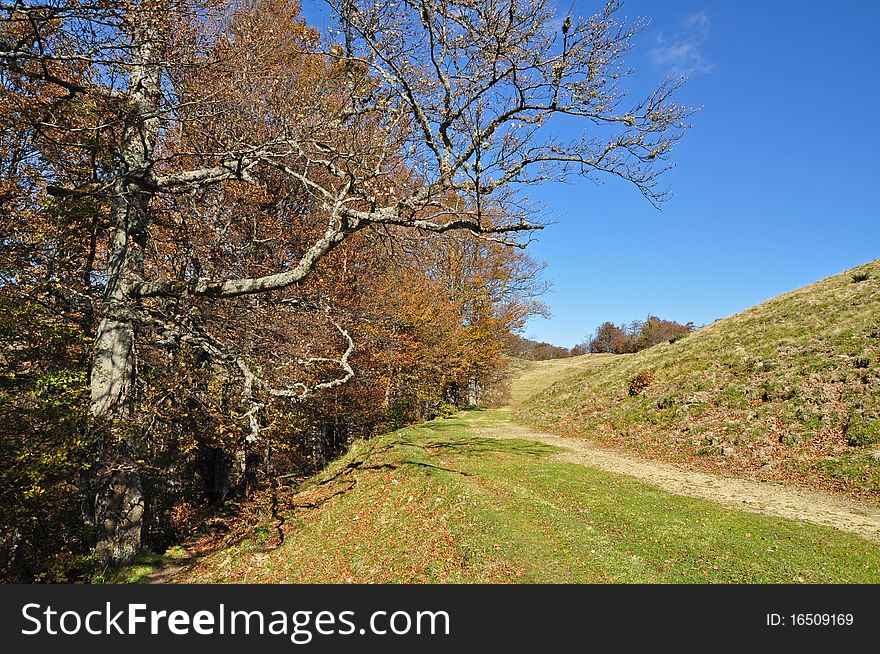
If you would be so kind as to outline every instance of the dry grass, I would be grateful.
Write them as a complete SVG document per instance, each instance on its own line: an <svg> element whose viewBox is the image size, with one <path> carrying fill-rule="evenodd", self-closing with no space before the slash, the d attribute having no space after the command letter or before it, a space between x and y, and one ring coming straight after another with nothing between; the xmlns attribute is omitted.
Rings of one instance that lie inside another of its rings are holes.
<svg viewBox="0 0 880 654"><path fill-rule="evenodd" d="M589 371L614 359L614 355L606 354L587 354L581 356L543 361L529 361L515 360L512 365L513 377L510 386L510 401L512 405L519 405L535 394L546 389L555 384L585 371Z"/></svg>

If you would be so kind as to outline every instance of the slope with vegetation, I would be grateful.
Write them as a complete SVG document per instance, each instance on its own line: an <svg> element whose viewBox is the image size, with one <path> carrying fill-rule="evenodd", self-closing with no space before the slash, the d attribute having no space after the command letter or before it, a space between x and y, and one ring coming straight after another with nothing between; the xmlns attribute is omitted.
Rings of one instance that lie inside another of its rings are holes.
<svg viewBox="0 0 880 654"><path fill-rule="evenodd" d="M519 417L530 424L568 435L583 436L632 449L646 455L689 462L720 472L770 479L786 479L809 485L864 495L880 495L880 261L875 261L782 296L701 329L681 339L632 355L622 355L531 398L518 411Z"/></svg>

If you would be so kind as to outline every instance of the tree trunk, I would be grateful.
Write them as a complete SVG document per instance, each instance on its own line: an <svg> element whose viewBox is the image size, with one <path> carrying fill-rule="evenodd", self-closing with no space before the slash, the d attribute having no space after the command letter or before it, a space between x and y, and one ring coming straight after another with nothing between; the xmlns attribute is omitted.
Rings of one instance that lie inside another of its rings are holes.
<svg viewBox="0 0 880 654"><path fill-rule="evenodd" d="M212 453L213 463L213 471L212 482L210 493L214 501L221 503L225 501L231 491L230 480L230 473L232 465L232 458L220 448L214 448Z"/></svg>
<svg viewBox="0 0 880 654"><path fill-rule="evenodd" d="M92 490L94 495L95 556L103 563L116 564L130 560L141 551L144 502L139 472L131 454L132 446L129 430L133 428L133 390L136 372L135 330L133 321L111 316L101 319L95 341L90 381L91 399L91 411L94 418L93 437L97 442L97 460L95 464ZM107 307L119 309L119 301L111 297ZM129 209L120 209L121 213L130 213ZM124 227L117 226L116 232L120 232ZM111 261L114 253L111 249Z"/></svg>
<svg viewBox="0 0 880 654"><path fill-rule="evenodd" d="M251 450L246 452L245 459L244 482L245 496L259 489L259 479L258 481L259 468L262 462L262 457L258 452Z"/></svg>
<svg viewBox="0 0 880 654"><path fill-rule="evenodd" d="M480 393L479 380L474 376L470 376L468 379L468 406L474 407L479 403L480 397Z"/></svg>
<svg viewBox="0 0 880 654"><path fill-rule="evenodd" d="M147 11L138 15L132 36L133 58L129 75L127 123L122 142L120 167L112 209L113 224L108 251L104 314L99 324L95 340L90 380L91 410L94 420L93 434L98 452L93 479L96 556L101 562L115 564L128 561L140 552L145 503L131 439L136 363L135 335L136 327L135 299L129 297L129 290L143 280L143 260L147 234L149 204L152 198L150 179L153 156L159 133L161 62L159 25L153 12Z"/></svg>
<svg viewBox="0 0 880 654"><path fill-rule="evenodd" d="M145 505L139 472L131 456L128 443L124 443L119 447L105 449L102 460L98 466L95 490L95 508L96 536L95 557L102 562L116 564L130 560L140 553L142 546L142 529Z"/></svg>

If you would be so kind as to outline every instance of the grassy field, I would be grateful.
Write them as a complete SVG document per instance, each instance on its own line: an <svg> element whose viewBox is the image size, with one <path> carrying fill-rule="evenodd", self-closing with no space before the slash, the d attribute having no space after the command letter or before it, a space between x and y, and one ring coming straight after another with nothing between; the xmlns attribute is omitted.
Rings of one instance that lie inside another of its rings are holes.
<svg viewBox="0 0 880 654"><path fill-rule="evenodd" d="M574 436L582 436L661 458L685 461L721 473L791 481L852 494L880 495L880 261L876 261L795 291L708 326L674 343L665 343L634 355L617 356L565 379L522 403L517 412L519 419L541 429ZM630 385L637 375L648 383L642 391Z"/></svg>
<svg viewBox="0 0 880 654"><path fill-rule="evenodd" d="M285 541L278 545L274 520L263 521L243 541L207 549L175 582L537 582L785 583L876 582L880 577L880 549L877 544L842 532L798 522L735 511L710 502L671 495L632 479L553 459L553 447L527 441L475 437L470 429L481 416L476 412L405 429L358 445L297 496L285 517Z"/></svg>

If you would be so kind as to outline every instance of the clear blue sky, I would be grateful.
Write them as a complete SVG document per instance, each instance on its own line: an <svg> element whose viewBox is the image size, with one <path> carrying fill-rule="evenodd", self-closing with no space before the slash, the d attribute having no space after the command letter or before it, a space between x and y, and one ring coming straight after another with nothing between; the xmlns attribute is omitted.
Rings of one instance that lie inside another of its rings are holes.
<svg viewBox="0 0 880 654"><path fill-rule="evenodd" d="M702 108L693 119L694 127L673 155L676 168L665 177L675 196L658 212L633 188L611 180L600 187L588 181L541 186L532 195L560 220L541 232L529 251L548 264L546 276L554 288L546 298L553 318L531 320L525 335L570 348L604 321L625 322L651 314L682 322L709 323L774 296L880 256L880 87L878 83L880 2L767 1L628 0L620 13L653 20L626 62L638 69L633 83L644 90L670 72L691 74L678 100ZM602 2L576 0L572 14L594 14ZM316 0L303 2L307 18L320 24ZM572 0L556 0L564 14Z"/></svg>

